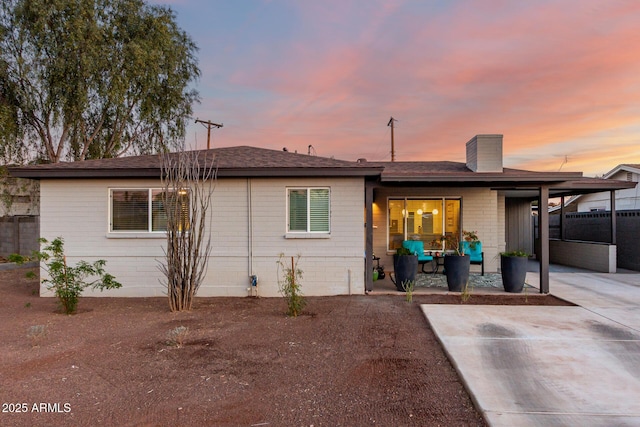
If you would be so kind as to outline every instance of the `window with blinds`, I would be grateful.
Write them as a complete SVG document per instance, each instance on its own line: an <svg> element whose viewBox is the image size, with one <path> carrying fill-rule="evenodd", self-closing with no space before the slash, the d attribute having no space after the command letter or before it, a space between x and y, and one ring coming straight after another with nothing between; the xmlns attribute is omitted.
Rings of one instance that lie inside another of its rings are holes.
<svg viewBox="0 0 640 427"><path fill-rule="evenodd" d="M291 188L287 190L288 194L288 232L323 233L330 233L330 192L328 188Z"/></svg>
<svg viewBox="0 0 640 427"><path fill-rule="evenodd" d="M111 190L111 231L148 231L149 227L149 192L147 189L141 190L135 189L127 189L125 190Z"/></svg>
<svg viewBox="0 0 640 427"><path fill-rule="evenodd" d="M189 230L189 195L187 191L181 191L176 194L172 193L167 195L162 189L110 189L110 232L163 232L167 230L167 221L168 215L177 215L179 219L179 231Z"/></svg>

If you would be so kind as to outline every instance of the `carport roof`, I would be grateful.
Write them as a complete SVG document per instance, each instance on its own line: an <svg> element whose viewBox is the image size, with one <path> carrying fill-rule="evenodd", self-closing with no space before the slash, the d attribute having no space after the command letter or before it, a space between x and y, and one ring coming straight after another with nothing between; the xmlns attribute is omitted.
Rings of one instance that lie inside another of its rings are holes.
<svg viewBox="0 0 640 427"><path fill-rule="evenodd" d="M494 189L504 191L507 197L514 197L535 198L540 186L548 186L550 193L550 197L615 190L634 187L636 183L632 182L585 177L581 172L540 172L506 168L501 172L473 172L462 162L438 161L434 162L370 162L366 164L384 167L379 180L384 185L431 185L456 186L460 185L490 187Z"/></svg>
<svg viewBox="0 0 640 427"><path fill-rule="evenodd" d="M381 182L407 182L414 181L437 182L510 182L526 181L545 182L558 182L582 177L582 172L538 172L506 168L501 172L474 172L467 167L465 163L445 161L435 161L433 162L370 162L364 164L380 166L384 168L381 177Z"/></svg>

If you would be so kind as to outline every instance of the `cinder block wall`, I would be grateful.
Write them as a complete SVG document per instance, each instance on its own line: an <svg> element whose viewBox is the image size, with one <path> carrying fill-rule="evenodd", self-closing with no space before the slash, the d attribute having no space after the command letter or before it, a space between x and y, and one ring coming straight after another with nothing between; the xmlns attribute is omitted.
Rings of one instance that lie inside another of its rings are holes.
<svg viewBox="0 0 640 427"><path fill-rule="evenodd" d="M28 255L33 251L39 248L38 240L39 238L39 216L5 216L0 218L0 256L6 257L13 253L18 253L24 255Z"/></svg>
<svg viewBox="0 0 640 427"><path fill-rule="evenodd" d="M552 263L582 268L607 273L616 273L616 246L603 243L570 241L550 240L550 262Z"/></svg>
<svg viewBox="0 0 640 427"><path fill-rule="evenodd" d="M640 251L638 251L638 236L640 236L640 210L624 210L617 212L616 244L617 248L617 267L625 269L640 271ZM564 222L566 240L609 243L611 241L610 220L610 212L576 212L567 214ZM560 215L550 215L550 238L560 239L559 227Z"/></svg>

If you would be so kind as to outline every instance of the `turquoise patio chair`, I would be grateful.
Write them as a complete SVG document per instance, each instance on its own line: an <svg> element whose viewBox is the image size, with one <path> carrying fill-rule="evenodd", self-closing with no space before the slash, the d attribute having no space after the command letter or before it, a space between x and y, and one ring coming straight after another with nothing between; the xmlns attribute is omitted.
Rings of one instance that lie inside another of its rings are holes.
<svg viewBox="0 0 640 427"><path fill-rule="evenodd" d="M482 243L478 241L472 246L472 242L464 241L461 244L461 251L462 249L466 255L467 253L470 257L470 264L481 265L481 275L484 276L484 254L482 250Z"/></svg>
<svg viewBox="0 0 640 427"><path fill-rule="evenodd" d="M429 263L433 263L433 257L429 255L424 255L424 245L422 241L404 240L402 245L412 253L417 256L419 265L421 265L421 269L422 273L426 273L424 269L425 264L429 262Z"/></svg>

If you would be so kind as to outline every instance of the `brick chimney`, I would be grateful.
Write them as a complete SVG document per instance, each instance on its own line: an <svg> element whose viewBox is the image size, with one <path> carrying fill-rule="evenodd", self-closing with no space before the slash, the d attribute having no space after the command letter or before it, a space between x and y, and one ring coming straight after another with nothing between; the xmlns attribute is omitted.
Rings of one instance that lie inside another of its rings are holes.
<svg viewBox="0 0 640 427"><path fill-rule="evenodd" d="M476 135L471 140L466 143L466 166L474 172L503 172L502 143L503 135L499 134L490 134L486 135Z"/></svg>

